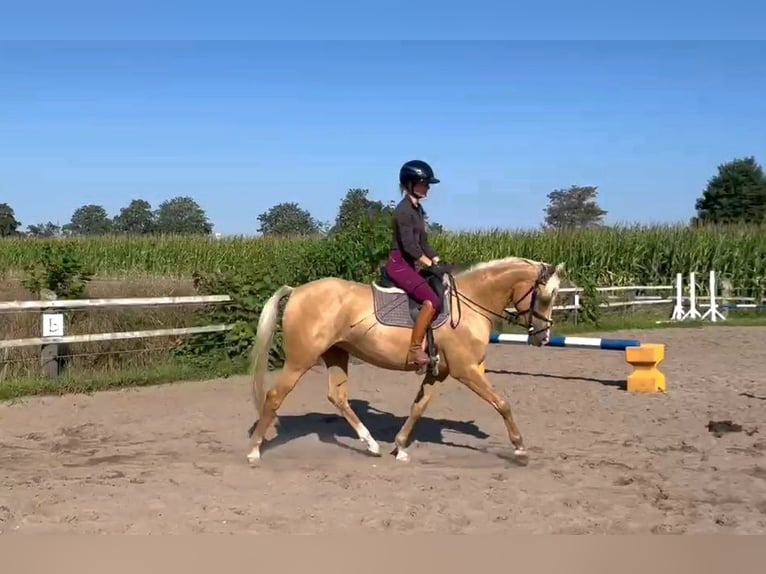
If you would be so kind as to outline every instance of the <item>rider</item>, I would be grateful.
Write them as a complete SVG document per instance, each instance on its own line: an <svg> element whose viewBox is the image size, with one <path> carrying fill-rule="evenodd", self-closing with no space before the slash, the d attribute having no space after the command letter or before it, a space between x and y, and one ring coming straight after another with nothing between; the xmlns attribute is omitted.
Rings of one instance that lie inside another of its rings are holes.
<svg viewBox="0 0 766 574"><path fill-rule="evenodd" d="M402 165L399 176L400 190L404 196L395 209L392 248L385 268L392 282L423 305L412 329L410 347L407 356L407 366L420 366L428 364L430 360L421 347L427 328L440 311L440 300L425 278L418 273L416 263L428 268L440 261L428 242L424 211L420 202L426 198L431 184L440 183L430 165L422 160L411 160Z"/></svg>

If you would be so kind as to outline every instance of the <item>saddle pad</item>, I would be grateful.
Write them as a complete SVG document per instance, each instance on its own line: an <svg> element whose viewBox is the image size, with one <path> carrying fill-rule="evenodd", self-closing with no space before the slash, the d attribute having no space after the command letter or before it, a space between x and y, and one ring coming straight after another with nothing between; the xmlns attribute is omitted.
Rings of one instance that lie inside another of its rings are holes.
<svg viewBox="0 0 766 574"><path fill-rule="evenodd" d="M407 328L411 329L414 325L414 319L412 315L410 297L404 292L398 289L390 289L382 288L372 283L375 315L379 323L388 326ZM445 291L444 306L432 323L431 328L435 330L443 325L450 316L450 292L449 288Z"/></svg>

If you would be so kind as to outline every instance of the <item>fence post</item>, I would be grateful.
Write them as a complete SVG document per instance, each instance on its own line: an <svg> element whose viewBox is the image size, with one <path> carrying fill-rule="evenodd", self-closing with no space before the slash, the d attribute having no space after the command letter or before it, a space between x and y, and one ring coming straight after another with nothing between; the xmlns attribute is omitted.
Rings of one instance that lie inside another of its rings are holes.
<svg viewBox="0 0 766 574"><path fill-rule="evenodd" d="M578 323L579 314L580 306L580 298L579 291L576 290L574 294L574 300L573 300L575 308L574 311L574 324L577 325Z"/></svg>
<svg viewBox="0 0 766 574"><path fill-rule="evenodd" d="M40 359L43 375L52 379L58 379L59 373L59 347L58 343L46 343L41 346ZM64 314L60 312L47 312L43 309L41 316L42 338L64 336ZM49 291L44 291L40 296L46 300L57 300L56 293Z"/></svg>
<svg viewBox="0 0 766 574"><path fill-rule="evenodd" d="M732 281L728 278L720 278L721 288L721 307L723 310L723 315L728 318L730 301L734 299L734 290Z"/></svg>

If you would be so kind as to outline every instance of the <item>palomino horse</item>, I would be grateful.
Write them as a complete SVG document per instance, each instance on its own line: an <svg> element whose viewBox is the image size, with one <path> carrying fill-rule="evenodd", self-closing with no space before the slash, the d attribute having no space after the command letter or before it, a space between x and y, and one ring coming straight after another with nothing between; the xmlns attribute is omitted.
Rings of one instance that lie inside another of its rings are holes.
<svg viewBox="0 0 766 574"><path fill-rule="evenodd" d="M247 457L251 464L259 462L261 444L283 401L305 373L322 360L329 371L328 400L339 410L371 453L378 455L381 448L348 403L348 367L350 354L382 369L398 371L415 370L404 363L409 344L414 302L401 290L328 277L295 287L283 285L267 301L259 318L253 355L253 393L258 419L251 428L252 448ZM516 458L527 463L527 451L508 402L493 389L482 368L494 318L508 319L507 307L514 304L516 320L525 315L531 344L538 347L547 343L550 333L552 307L559 288L564 264L554 265L516 257L508 257L475 265L454 275L445 287L444 309L432 324L432 335L439 365L429 370L424 376L408 417L395 438L396 460L409 460L406 450L413 429L434 395L435 389L451 375L493 406L503 418ZM283 344L285 360L272 388L264 395L264 382L269 350L272 344L280 300L289 295L283 316ZM382 305L393 305L410 311L400 312L399 320L387 320Z"/></svg>

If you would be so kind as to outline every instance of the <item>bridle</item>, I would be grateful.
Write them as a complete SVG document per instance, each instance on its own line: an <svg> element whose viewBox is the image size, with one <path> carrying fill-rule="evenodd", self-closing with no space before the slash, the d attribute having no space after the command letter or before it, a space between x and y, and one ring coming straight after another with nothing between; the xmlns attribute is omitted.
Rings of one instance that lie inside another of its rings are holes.
<svg viewBox="0 0 766 574"><path fill-rule="evenodd" d="M526 329L530 337L544 332L552 327L554 323L553 320L546 317L538 312L536 308L536 304L538 293L538 287L545 285L550 277L546 274L543 268L532 286L518 301L523 301L526 297L531 296L530 306L524 311L504 312L505 318L509 323L520 325ZM535 317L545 324L543 328L535 329L532 321ZM525 315L529 317L528 318L525 325L520 322L520 318ZM513 302L515 308L517 302Z"/></svg>
<svg viewBox="0 0 766 574"><path fill-rule="evenodd" d="M530 337L546 331L553 326L554 321L539 313L536 308L539 287L546 285L552 274L543 264L539 270L537 278L531 287L517 301L510 301L516 309L519 303L528 297L532 298L529 307L524 311L512 311L504 310L502 315L487 308L457 290L455 279L451 272L447 271L438 274L447 276L450 290L457 298L458 319L451 318L451 327L456 328L459 324L462 313L460 303L462 299L486 313L510 324L514 324L525 328ZM540 319L546 326L535 330L533 318ZM522 317L527 316L526 322L522 324Z"/></svg>

